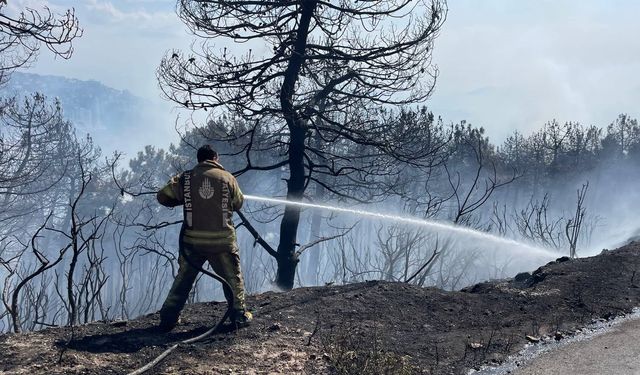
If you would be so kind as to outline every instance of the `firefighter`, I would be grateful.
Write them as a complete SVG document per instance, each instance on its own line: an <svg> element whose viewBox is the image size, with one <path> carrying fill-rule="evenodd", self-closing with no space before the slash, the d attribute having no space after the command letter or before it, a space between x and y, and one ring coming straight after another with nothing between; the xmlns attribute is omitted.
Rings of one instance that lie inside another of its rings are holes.
<svg viewBox="0 0 640 375"><path fill-rule="evenodd" d="M222 284L225 297L232 306L231 321L238 326L247 326L253 317L246 309L244 286L240 267L239 250L232 218L233 212L239 210L243 203L243 195L234 176L225 170L219 162L217 152L208 145L198 148L197 155L198 164L192 169L175 176L157 194L158 203L168 207L182 205L184 218L179 241L179 269L168 295L160 311L160 330L167 332L174 328L199 271L205 261L209 262L215 273L228 282Z"/></svg>

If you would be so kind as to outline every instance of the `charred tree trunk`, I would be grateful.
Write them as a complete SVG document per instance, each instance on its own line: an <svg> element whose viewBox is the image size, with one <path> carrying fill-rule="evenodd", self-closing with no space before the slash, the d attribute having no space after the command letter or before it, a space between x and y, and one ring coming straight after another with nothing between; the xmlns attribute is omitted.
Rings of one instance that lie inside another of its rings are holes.
<svg viewBox="0 0 640 375"><path fill-rule="evenodd" d="M310 24L314 12L317 5L317 0L307 0L301 2L301 9L299 25L294 46L294 50L284 73L284 79L280 93L280 102L283 115L290 133L288 156L288 161L290 177L287 183L287 200L301 201L305 187L305 168L304 161L306 128L304 120L294 106L295 85L300 73L301 67L305 59L305 53ZM285 209L280 228L280 240L277 252L277 263L278 267L275 282L278 287L288 290L293 288L296 269L299 261L296 253L297 233L300 216L300 207L288 205Z"/></svg>
<svg viewBox="0 0 640 375"><path fill-rule="evenodd" d="M275 281L277 286L284 289L292 289L293 287L296 269L299 261L296 252L297 236L297 232L300 216L300 208L292 205L287 205L281 222L280 231L280 240L277 252L277 261L278 267ZM293 129L292 128L289 152L289 159L290 177L287 184L287 199L293 201L298 201L302 198L305 186L304 149L304 129L298 127Z"/></svg>

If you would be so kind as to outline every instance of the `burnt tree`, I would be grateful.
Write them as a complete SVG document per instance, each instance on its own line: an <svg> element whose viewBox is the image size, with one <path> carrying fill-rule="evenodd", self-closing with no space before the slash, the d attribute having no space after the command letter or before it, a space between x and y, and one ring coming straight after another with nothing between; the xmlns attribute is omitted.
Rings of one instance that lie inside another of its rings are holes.
<svg viewBox="0 0 640 375"><path fill-rule="evenodd" d="M437 71L430 62L432 46L447 13L444 0L369 0L223 1L179 0L178 14L196 36L204 38L201 49L189 55L173 50L162 61L157 73L165 96L193 110L206 109L217 115L226 110L241 119L242 124L231 129L220 129L218 138L238 145L239 154L246 155L246 166L235 172L240 174L253 170L263 171L288 167L286 190L287 200L302 200L309 184L322 185L329 193L339 197L367 201L350 188L354 183L369 184L373 176L390 176L394 167L386 158L409 163L433 163L432 156L442 145L429 138L431 129L427 127L409 129L390 119L390 108L424 101L432 92ZM278 265L276 284L285 289L292 289L298 260L296 249L300 208L287 206L282 217L276 258ZM255 163L258 154L269 151L278 159L264 165ZM341 189L333 188L333 180L317 177L322 175L345 181Z"/></svg>

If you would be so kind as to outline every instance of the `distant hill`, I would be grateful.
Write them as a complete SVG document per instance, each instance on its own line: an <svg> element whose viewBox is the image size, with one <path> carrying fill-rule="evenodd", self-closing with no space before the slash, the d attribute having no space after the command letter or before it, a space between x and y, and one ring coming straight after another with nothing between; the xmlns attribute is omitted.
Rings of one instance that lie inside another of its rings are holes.
<svg viewBox="0 0 640 375"><path fill-rule="evenodd" d="M136 96L129 92L112 88L93 80L86 81L58 76L42 75L16 72L11 76L11 80L4 86L0 88L0 96L23 96L38 92L52 99L56 98L60 99L65 118L73 122L77 130L79 136L89 133L106 154L116 150L126 151L131 156L138 150L142 150L144 145L150 144L167 139L167 134L173 133L171 125L174 119L165 116L161 122L166 123L165 127L158 132L159 118L158 104ZM149 138L161 133L164 137ZM148 131L149 126L154 126L153 132ZM167 147L161 143L160 147Z"/></svg>

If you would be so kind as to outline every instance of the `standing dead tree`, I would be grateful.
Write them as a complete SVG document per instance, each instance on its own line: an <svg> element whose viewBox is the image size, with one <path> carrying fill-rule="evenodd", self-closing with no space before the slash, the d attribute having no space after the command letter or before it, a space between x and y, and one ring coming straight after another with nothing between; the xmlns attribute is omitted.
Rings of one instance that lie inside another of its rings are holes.
<svg viewBox="0 0 640 375"><path fill-rule="evenodd" d="M407 229L400 226L395 225L388 227L384 232L382 226L377 229L377 236L376 247L379 249L381 257L381 274L383 279L391 281L395 281L402 280L407 281L411 276L410 272L416 262L415 258L419 257L422 248L426 247L427 242L425 233L418 230ZM436 250L428 262L433 261L437 256L437 250Z"/></svg>
<svg viewBox="0 0 640 375"><path fill-rule="evenodd" d="M454 174L451 173L445 162L444 167L449 185L451 189L451 194L449 200L453 202L452 207L453 212L452 221L457 224L460 223L470 224L471 215L487 203L496 190L515 181L518 177L517 172L513 170L511 175L505 176L501 176L494 161L487 160L485 148L482 140L475 140L465 140L466 145L473 155L472 159L475 163L475 171L470 170L471 179L466 185L463 180L463 175L458 171ZM490 170L486 172L488 164L490 166Z"/></svg>
<svg viewBox="0 0 640 375"><path fill-rule="evenodd" d="M568 249L570 258L576 258L578 244L580 240L588 242L598 221L597 217L589 219L585 222L586 214L585 201L589 183L585 183L577 192L577 199L574 213L572 217L567 217L563 215L553 216L550 196L546 193L540 201L531 198L526 207L514 213L513 218L517 231L523 238L553 249Z"/></svg>
<svg viewBox="0 0 640 375"><path fill-rule="evenodd" d="M3 298L3 303L8 312L11 317L12 326L15 333L21 332L21 323L19 307L19 300L20 292L28 285L31 280L41 275L48 270L54 267L63 260L66 251L71 247L69 245L63 248L58 252L57 257L54 261L50 261L38 248L37 240L40 236L41 232L46 226L51 218L51 213L32 237L29 245L26 245L31 248L33 254L39 263L33 271L27 273L16 285L11 291L8 285L5 285L4 295L8 298L10 295L10 302ZM11 269L12 273L16 273L17 263L24 261L23 257L25 253L21 252L19 257L15 261L16 266ZM6 283L9 279L8 277L5 281Z"/></svg>
<svg viewBox="0 0 640 375"><path fill-rule="evenodd" d="M569 256L575 259L578 240L580 237L580 233L583 226L583 222L585 217L586 209L584 206L584 202L589 184L587 183L582 185L581 189L577 193L577 197L576 210L574 214L574 217L567 220L565 228L565 234L567 238L569 247Z"/></svg>
<svg viewBox="0 0 640 375"><path fill-rule="evenodd" d="M379 156L388 156L397 161L413 163L429 158L439 146L430 142L426 128L406 129L391 121L383 121L379 107L419 103L431 94L437 73L430 61L433 42L446 16L446 6L443 0L343 0L339 1L313 0L281 1L209 1L179 0L178 5L179 15L195 35L221 42L244 43L245 49L237 53L205 43L197 55L185 56L176 51L164 58L158 71L161 86L167 97L191 109L225 109L245 119L243 126L221 130L220 138L238 143L246 158L246 166L238 171L288 169L286 195L289 200L302 200L309 184L319 184L338 197L355 198L352 189L336 190L330 182L317 176L322 175L362 181L374 175L388 174L393 168ZM293 287L298 260L296 252L300 208L287 205L282 217L276 258L278 267L275 283L286 290ZM251 157L266 150L277 153L280 158L267 165L254 165ZM317 139L334 147L315 147Z"/></svg>
<svg viewBox="0 0 640 375"><path fill-rule="evenodd" d="M68 249L64 245L59 247L44 234L43 229L53 221L58 210L61 196L59 186L68 174L69 158L67 154L73 147L72 126L64 119L58 102L50 103L43 95L35 94L21 100L13 99L4 100L0 112L0 203L0 245L6 253L0 261L7 273L4 277L4 290L3 303L9 313L13 330L32 329L40 319L45 317L46 305L49 301L44 288L34 287L34 281L41 283L48 277L45 272L58 264Z"/></svg>
<svg viewBox="0 0 640 375"><path fill-rule="evenodd" d="M10 216L12 222L21 217L27 218L41 202L30 201L32 198L51 190L66 174L68 161L65 152L71 148L69 142L70 135L73 130L71 124L63 119L61 108L57 101L49 102L46 97L36 93L19 101L15 98L4 100L0 107L0 204L3 208L0 219L4 223L0 233L9 233L11 228L4 220Z"/></svg>
<svg viewBox="0 0 640 375"><path fill-rule="evenodd" d="M520 235L524 238L543 245L550 248L560 249L563 245L561 230L561 225L564 218L562 217L555 218L551 217L550 206L550 197L546 193L540 201L534 200L534 197L531 198L526 207L517 212L512 216L516 227Z"/></svg>
<svg viewBox="0 0 640 375"><path fill-rule="evenodd" d="M68 233L52 228L47 228L51 231L59 233L69 241L71 256L69 267L66 277L66 290L68 318L68 324L74 326L78 321L82 295L88 302L84 308L86 317L94 299L98 299L104 282L101 278L101 262L105 259L90 250L95 249L95 244L104 233L104 227L113 212L113 207L109 208L106 213L99 213L100 209L94 209L92 213L85 216L80 213L79 205L82 199L88 195L88 190L95 176L94 172L88 171L86 164L89 150L78 150L77 159L78 174L77 178L78 190L75 197L69 204L69 214L70 224ZM75 279L76 269L79 265L79 260L82 253L87 253L89 268L79 285Z"/></svg>

